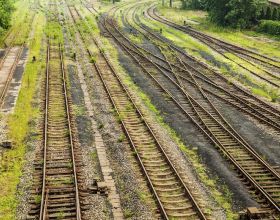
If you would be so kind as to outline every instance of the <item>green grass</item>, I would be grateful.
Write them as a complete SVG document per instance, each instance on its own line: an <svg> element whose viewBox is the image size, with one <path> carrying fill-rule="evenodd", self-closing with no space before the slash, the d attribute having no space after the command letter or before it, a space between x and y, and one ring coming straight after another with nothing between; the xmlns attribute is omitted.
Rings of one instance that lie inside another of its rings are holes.
<svg viewBox="0 0 280 220"><path fill-rule="evenodd" d="M189 54L195 57L199 60L212 66L213 66L226 76L229 80L242 82L241 83L245 86L252 90L254 92L258 90L262 90L263 91L254 94L259 95L268 99L268 101L277 101L277 93L279 97L279 92L270 92L274 90L273 87L259 78L254 76L249 72L216 52L209 47L195 39L180 31L171 28L158 22L148 19L142 16L141 21L146 25L152 29L159 32L159 29L162 29L162 35L167 38L174 42L174 44L179 45ZM244 67L252 69L260 75L264 75L264 72L252 66L250 63L242 61L242 64ZM235 60L241 60L235 56L235 55L228 53L225 55ZM172 11L174 17L176 18L178 9L165 9ZM230 74L230 72L235 72L236 76ZM171 18L173 17L168 14ZM279 51L276 52L279 54Z"/></svg>
<svg viewBox="0 0 280 220"><path fill-rule="evenodd" d="M126 218L130 218L134 216L134 214L132 210L130 209L125 209L124 212L124 217Z"/></svg>
<svg viewBox="0 0 280 220"><path fill-rule="evenodd" d="M63 36L62 29L61 25L56 21L51 21L49 22L48 22L46 26L45 31L46 36L52 40L53 41L57 43L59 43L63 44L64 40Z"/></svg>
<svg viewBox="0 0 280 220"><path fill-rule="evenodd" d="M275 56L280 57L280 53L279 49L280 45L279 38L272 37L269 35L261 34L257 32L249 30L238 30L230 28L222 27L218 26L208 20L206 12L190 10L173 9L165 7L158 7L161 14L177 23L182 24L184 20L188 19L198 21L200 24L197 25L191 24L193 27L209 34L215 37L226 40L232 43L241 45L249 49L253 49L270 56Z"/></svg>
<svg viewBox="0 0 280 220"><path fill-rule="evenodd" d="M22 81L21 89L18 98L14 113L8 117L9 137L14 143L13 149L4 153L5 161L2 161L1 166L5 166L6 168L0 175L0 183L1 187L0 196L0 219L6 220L11 219L15 219L15 214L17 203L16 192L20 177L22 173L21 170L25 162L24 157L26 150L26 144L25 139L27 136L30 129L30 121L39 116L39 109L33 106L32 105L32 101L35 95L38 82L38 76L43 67L44 59L42 61L32 62L32 56L40 57L41 42L43 34L43 30L45 21L42 14L38 14L36 18L34 39L30 41L30 53Z"/></svg>

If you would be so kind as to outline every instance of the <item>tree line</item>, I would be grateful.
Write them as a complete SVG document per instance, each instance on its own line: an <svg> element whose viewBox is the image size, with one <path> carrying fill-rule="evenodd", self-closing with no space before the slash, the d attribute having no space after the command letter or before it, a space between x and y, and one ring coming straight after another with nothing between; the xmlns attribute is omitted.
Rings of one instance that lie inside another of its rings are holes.
<svg viewBox="0 0 280 220"><path fill-rule="evenodd" d="M216 23L223 26L229 26L237 28L249 28L253 26L258 24L260 20L266 19L267 20L280 20L280 7L273 6L269 5L267 0L182 0L182 7L184 8L197 9L208 10L210 19Z"/></svg>
<svg viewBox="0 0 280 220"><path fill-rule="evenodd" d="M12 12L14 9L13 5L14 1L15 0L0 0L0 29L6 29L10 26L11 20L11 16Z"/></svg>

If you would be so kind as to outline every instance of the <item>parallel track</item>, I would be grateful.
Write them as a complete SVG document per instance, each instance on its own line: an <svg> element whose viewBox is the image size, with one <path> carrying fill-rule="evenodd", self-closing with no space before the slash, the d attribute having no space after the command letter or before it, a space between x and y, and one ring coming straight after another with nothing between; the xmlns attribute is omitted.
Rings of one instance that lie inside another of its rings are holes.
<svg viewBox="0 0 280 220"><path fill-rule="evenodd" d="M45 102L44 127L42 162L42 169L39 169L37 180L41 179L42 186L37 190L41 191L41 200L40 205L35 201L29 217L31 219L38 219L42 220L49 219L72 219L81 220L81 213L77 172L80 162L77 162L77 151L73 134L71 110L65 75L63 53L61 45L56 43L48 43L47 52L46 69Z"/></svg>
<svg viewBox="0 0 280 220"><path fill-rule="evenodd" d="M230 44L200 32L192 28L176 24L158 15L155 11L155 6L151 6L147 11L147 15L151 18L169 26L184 32L206 44L207 45L226 58L234 62L241 67L245 69L255 76L270 84L275 87L279 88L280 86L279 82L280 78L280 62L271 58L265 56L252 51L250 51L232 44ZM264 72L265 75L256 72L248 68L242 64L233 59L226 55L227 52L231 52L237 56L242 60L247 62L251 65L260 70Z"/></svg>
<svg viewBox="0 0 280 220"><path fill-rule="evenodd" d="M218 148L225 157L233 164L239 174L240 173L245 178L247 183L250 182L252 188L253 188L258 192L259 196L256 196L256 200L260 196L263 200L258 202L265 207L268 205L275 211L279 213L280 211L279 205L280 201L280 185L279 174L257 154L249 144L238 135L236 131L231 127L224 120L213 107L209 100L207 106L202 106L195 101L195 99L188 94L176 83L175 79L163 73L154 62L149 59L128 39L121 33L115 23L106 17L103 20L102 25L114 39L127 53L144 71L155 83L161 90L170 96L170 97L177 105L204 133ZM157 74L150 72L156 70L158 70Z"/></svg>
<svg viewBox="0 0 280 220"><path fill-rule="evenodd" d="M188 218L193 219L207 219L192 195L190 191L184 183L179 174L175 169L155 135L131 97L98 43L95 38L92 38L99 50L100 54L97 62L94 62L94 66L114 107L121 118L122 125L128 139L135 153L140 166L148 182L151 192L152 192L160 210L162 216L166 219L173 218L180 219L184 219ZM69 7L71 15L74 21L81 18L75 7ZM90 50L88 55L92 56Z"/></svg>
<svg viewBox="0 0 280 220"><path fill-rule="evenodd" d="M4 103L5 98L11 81L13 77L14 72L18 63L24 48L23 44L21 47L14 48L8 47L10 48L6 49L6 52L3 58L0 63L0 73L2 74L1 72L8 68L8 75L6 78L6 80L3 87L0 92L0 109L1 109ZM7 67L4 65L6 61L10 62L11 58L13 60L12 62L12 66L8 67Z"/></svg>
<svg viewBox="0 0 280 220"><path fill-rule="evenodd" d="M176 48L168 42L151 31L140 23L139 18L137 22L135 16L135 11L133 11L132 19L137 26L133 25L127 21L128 24L141 34L149 39L156 44L157 44L160 50L165 50L166 52L164 56L169 56L169 60L163 59L158 56L151 53L149 55L161 62L168 62L167 68L158 62L157 65L161 67L162 69L171 73L175 71L180 80L184 85L190 83L188 84L196 85L204 91L207 94L215 97L245 113L258 120L258 121L279 132L280 130L280 112L270 106L261 102L257 102L250 99L245 92L233 86L229 85L225 79L221 77L217 79L217 77L213 78L213 75L209 69L205 67L201 72L199 69L192 66L194 59L184 59L184 57L180 57ZM222 86L216 83L222 80ZM226 88L230 88L227 91ZM135 6L129 9L134 8Z"/></svg>

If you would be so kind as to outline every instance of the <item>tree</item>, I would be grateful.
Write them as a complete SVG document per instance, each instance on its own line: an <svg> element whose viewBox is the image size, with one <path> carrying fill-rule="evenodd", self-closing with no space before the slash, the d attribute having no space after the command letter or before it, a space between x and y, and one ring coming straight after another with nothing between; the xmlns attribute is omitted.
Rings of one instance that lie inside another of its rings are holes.
<svg viewBox="0 0 280 220"><path fill-rule="evenodd" d="M227 5L227 4L229 0L207 0L206 3L206 7L209 12L210 19L218 24L222 25L226 25L225 16L229 13L230 9Z"/></svg>
<svg viewBox="0 0 280 220"><path fill-rule="evenodd" d="M188 8L189 9L196 9L201 10L205 9L206 0L181 0L182 4L182 8L184 9Z"/></svg>
<svg viewBox="0 0 280 220"><path fill-rule="evenodd" d="M11 14L14 8L11 0L0 0L0 27L4 29L7 29L10 25L11 18Z"/></svg>
<svg viewBox="0 0 280 220"><path fill-rule="evenodd" d="M260 19L265 19L265 14L266 14L265 12L265 8L263 7L260 13L259 19L262 20Z"/></svg>
<svg viewBox="0 0 280 220"><path fill-rule="evenodd" d="M262 8L265 3L264 1L260 0L230 0L228 4L227 4L230 9L229 13L225 16L225 20L226 20L228 24L231 24L231 26L242 28L247 28L257 23L257 19L261 13Z"/></svg>
<svg viewBox="0 0 280 220"><path fill-rule="evenodd" d="M271 19L273 20L277 20L278 18L278 12L276 7L274 7Z"/></svg>
<svg viewBox="0 0 280 220"><path fill-rule="evenodd" d="M266 16L265 18L268 20L270 20L272 16L271 13L271 8L269 7L267 7Z"/></svg>
<svg viewBox="0 0 280 220"><path fill-rule="evenodd" d="M259 18L261 14L262 8L266 6L267 2L266 0L207 0L207 8L209 11L210 19L221 25L226 25L234 27L243 28L248 28L257 23L257 18Z"/></svg>

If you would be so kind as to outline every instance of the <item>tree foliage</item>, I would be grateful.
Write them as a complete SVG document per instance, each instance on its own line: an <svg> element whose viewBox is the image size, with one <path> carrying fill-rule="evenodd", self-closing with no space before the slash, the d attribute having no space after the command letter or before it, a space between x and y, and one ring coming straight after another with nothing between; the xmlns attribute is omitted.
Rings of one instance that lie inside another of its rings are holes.
<svg viewBox="0 0 280 220"><path fill-rule="evenodd" d="M221 25L226 25L234 27L243 28L247 28L257 23L258 18L262 13L263 8L266 6L267 2L266 0L206 0L208 11L209 9L210 18L217 23Z"/></svg>
<svg viewBox="0 0 280 220"><path fill-rule="evenodd" d="M270 34L279 36L280 34L280 21L264 20L263 19L260 23L259 28L258 26L258 31L268 33Z"/></svg>
<svg viewBox="0 0 280 220"><path fill-rule="evenodd" d="M273 11L272 15L271 20L278 20L278 11L276 7L273 9Z"/></svg>
<svg viewBox="0 0 280 220"><path fill-rule="evenodd" d="M13 5L13 1L9 0L0 0L0 28L7 29L10 25L11 18L11 14L14 8Z"/></svg>
<svg viewBox="0 0 280 220"><path fill-rule="evenodd" d="M270 20L272 16L271 13L271 8L269 7L267 7L266 16L264 17L268 20Z"/></svg>
<svg viewBox="0 0 280 220"><path fill-rule="evenodd" d="M268 0L182 0L182 4L184 8L199 9L204 9L208 10L209 14L211 20L219 24L219 25L236 27L239 28L247 28L257 24L260 19L268 19L277 20L279 17L279 9L275 8L272 11L271 7L268 7Z"/></svg>
<svg viewBox="0 0 280 220"><path fill-rule="evenodd" d="M205 9L205 6L206 0L182 0L182 8L185 9L187 8L192 9L197 9L202 10L200 9Z"/></svg>

